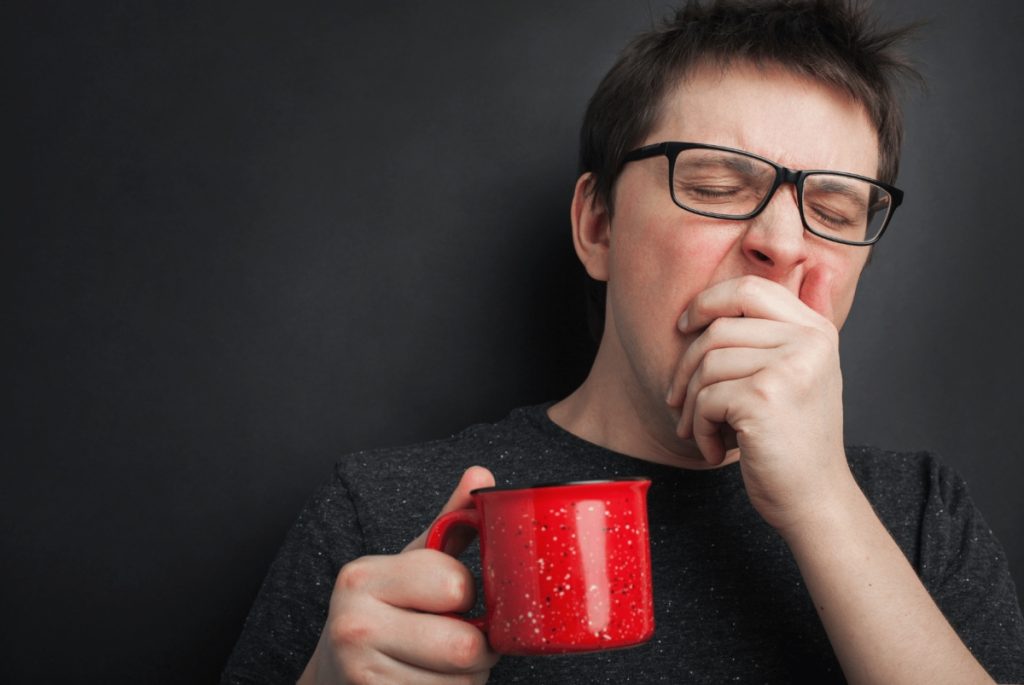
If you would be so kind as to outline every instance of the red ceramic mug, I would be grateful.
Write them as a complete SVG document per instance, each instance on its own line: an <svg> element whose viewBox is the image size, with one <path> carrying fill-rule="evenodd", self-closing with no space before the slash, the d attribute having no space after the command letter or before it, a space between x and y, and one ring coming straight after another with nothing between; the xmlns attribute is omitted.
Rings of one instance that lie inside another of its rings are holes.
<svg viewBox="0 0 1024 685"><path fill-rule="evenodd" d="M646 498L650 482L642 477L513 488L490 487L471 491L474 508L453 511L439 517L429 532L426 547L442 550L451 529L466 524L479 532L485 612L481 617L464 619L486 632L492 648L503 654L559 654L629 647L650 639L654 629L650 553Z"/></svg>

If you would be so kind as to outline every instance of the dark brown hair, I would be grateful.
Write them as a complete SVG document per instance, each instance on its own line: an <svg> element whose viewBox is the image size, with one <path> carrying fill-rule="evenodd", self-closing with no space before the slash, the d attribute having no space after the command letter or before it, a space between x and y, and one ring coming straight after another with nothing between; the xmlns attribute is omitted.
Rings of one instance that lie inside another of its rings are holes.
<svg viewBox="0 0 1024 685"><path fill-rule="evenodd" d="M916 26L881 31L864 3L853 0L690 0L661 27L634 38L599 85L586 110L580 134L579 173L594 173L593 198L612 210L612 192L626 153L640 144L656 123L663 99L693 67L709 63L725 67L738 60L760 65L776 65L845 91L866 108L879 137L879 179L891 183L896 179L902 135L902 114L896 84L906 78L921 79L896 48Z"/></svg>
<svg viewBox="0 0 1024 685"><path fill-rule="evenodd" d="M724 68L737 61L783 68L844 91L865 108L877 132L879 145L878 179L893 184L897 175L903 128L898 85L907 80L923 84L921 76L899 52L899 47L918 27L918 23L883 31L868 11L867 0L690 0L660 27L634 38L601 82L588 104L580 132L579 173L592 172L591 199L613 212L613 190L627 152L640 145L657 122L664 97L695 67L711 64ZM590 331L595 341L600 339L604 323L605 283L587 278L587 306Z"/></svg>

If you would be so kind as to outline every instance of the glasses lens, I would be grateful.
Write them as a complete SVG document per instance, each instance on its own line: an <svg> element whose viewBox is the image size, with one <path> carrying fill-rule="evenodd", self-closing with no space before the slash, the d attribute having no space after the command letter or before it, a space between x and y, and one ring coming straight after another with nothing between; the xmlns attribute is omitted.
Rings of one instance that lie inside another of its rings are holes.
<svg viewBox="0 0 1024 685"><path fill-rule="evenodd" d="M755 211L770 190L775 179L775 168L762 161L741 154L709 149L690 149L679 152L673 173L672 193L676 203L688 209L725 218L741 218Z"/></svg>
<svg viewBox="0 0 1024 685"><path fill-rule="evenodd" d="M816 232L845 241L860 242L872 242L877 238L885 226L892 208L892 195L883 188L871 182L833 174L812 174L805 178L803 193L803 213L807 224Z"/></svg>

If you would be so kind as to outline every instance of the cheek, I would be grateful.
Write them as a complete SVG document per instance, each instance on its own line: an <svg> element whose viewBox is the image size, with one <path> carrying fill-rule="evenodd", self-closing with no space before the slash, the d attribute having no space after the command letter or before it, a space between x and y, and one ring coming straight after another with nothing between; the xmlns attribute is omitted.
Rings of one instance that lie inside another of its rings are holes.
<svg viewBox="0 0 1024 685"><path fill-rule="evenodd" d="M852 308L855 293L856 283L854 282L852 286L842 292L837 292L833 298L834 318L833 322L837 329L841 330Z"/></svg>
<svg viewBox="0 0 1024 685"><path fill-rule="evenodd" d="M692 225L674 215L672 222L655 222L644 225L632 224L628 230L613 231L608 288L608 322L633 371L653 395L662 395L684 346L676 326L679 317L695 295L717 280L725 270L719 267L726 261L736 238L724 239L725 233Z"/></svg>
<svg viewBox="0 0 1024 685"><path fill-rule="evenodd" d="M681 313L692 297L716 280L715 276L734 248L736 237L733 231L723 230L723 225L712 227L696 225L698 222L673 214L670 221L662 218L639 226L634 224L614 235L609 288L629 298L633 307L668 309Z"/></svg>
<svg viewBox="0 0 1024 685"><path fill-rule="evenodd" d="M835 279L832 292L832 299L834 318L833 322L838 329L842 328L852 308L855 297L857 284L866 261L866 259L855 259L848 262L843 262L835 265Z"/></svg>

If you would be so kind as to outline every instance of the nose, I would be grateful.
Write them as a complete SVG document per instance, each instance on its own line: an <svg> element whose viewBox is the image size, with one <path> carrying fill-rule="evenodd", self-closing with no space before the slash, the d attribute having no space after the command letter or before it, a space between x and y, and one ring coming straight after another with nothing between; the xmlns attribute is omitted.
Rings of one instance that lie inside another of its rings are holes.
<svg viewBox="0 0 1024 685"><path fill-rule="evenodd" d="M796 268L806 260L808 255L805 231L800 214L796 187L790 182L779 187L763 211L749 221L741 242L741 249L751 273L786 284Z"/></svg>

